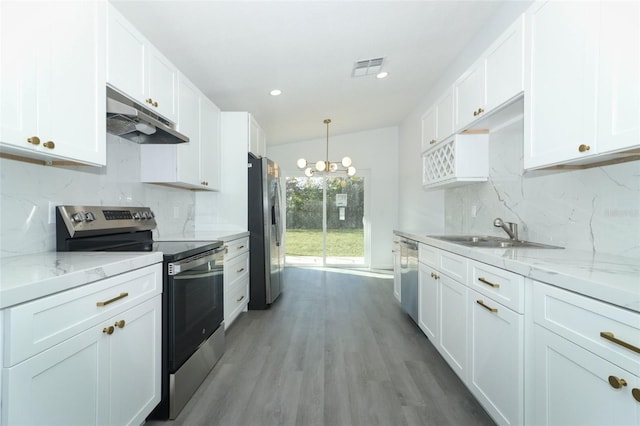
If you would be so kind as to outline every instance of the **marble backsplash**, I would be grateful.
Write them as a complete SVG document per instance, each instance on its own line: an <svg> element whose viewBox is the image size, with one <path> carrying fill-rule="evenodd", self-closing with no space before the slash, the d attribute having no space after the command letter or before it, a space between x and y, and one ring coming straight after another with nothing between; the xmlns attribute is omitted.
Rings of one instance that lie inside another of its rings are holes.
<svg viewBox="0 0 640 426"><path fill-rule="evenodd" d="M492 225L496 217L518 224L520 239L556 245L564 247L636 258L640 258L640 161L571 171L537 172L522 173L523 145L523 121L519 120L490 135L490 181L445 190L445 230L447 234L473 234L506 236L503 230Z"/></svg>
<svg viewBox="0 0 640 426"><path fill-rule="evenodd" d="M195 226L195 194L191 191L144 183L140 183L140 146L112 135L107 135L107 166L102 168L88 167L51 167L4 159L0 159L0 257L19 255L55 250L55 224L51 222L50 205L66 204L76 205L149 206L154 211L158 225L154 233L154 238L191 232Z"/></svg>

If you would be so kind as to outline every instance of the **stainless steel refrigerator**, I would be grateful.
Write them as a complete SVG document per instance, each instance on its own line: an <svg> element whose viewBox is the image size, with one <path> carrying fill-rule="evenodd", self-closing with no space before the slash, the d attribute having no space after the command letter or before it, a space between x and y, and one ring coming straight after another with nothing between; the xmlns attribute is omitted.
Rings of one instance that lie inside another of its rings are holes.
<svg viewBox="0 0 640 426"><path fill-rule="evenodd" d="M268 308L281 293L284 262L284 254L282 242L283 236L283 229L280 205L281 197L280 171L277 164L266 158L256 158L249 154L248 169L248 228L250 232L250 297L248 308L254 310Z"/></svg>

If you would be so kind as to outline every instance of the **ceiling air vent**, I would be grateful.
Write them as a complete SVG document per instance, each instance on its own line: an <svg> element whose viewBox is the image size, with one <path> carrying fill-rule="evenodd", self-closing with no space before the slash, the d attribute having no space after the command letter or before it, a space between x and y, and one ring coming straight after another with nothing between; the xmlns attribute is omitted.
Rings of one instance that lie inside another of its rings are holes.
<svg viewBox="0 0 640 426"><path fill-rule="evenodd" d="M372 58L374 59L362 60L355 62L354 67L352 73L352 77L359 77L369 75L377 75L381 70L384 58Z"/></svg>

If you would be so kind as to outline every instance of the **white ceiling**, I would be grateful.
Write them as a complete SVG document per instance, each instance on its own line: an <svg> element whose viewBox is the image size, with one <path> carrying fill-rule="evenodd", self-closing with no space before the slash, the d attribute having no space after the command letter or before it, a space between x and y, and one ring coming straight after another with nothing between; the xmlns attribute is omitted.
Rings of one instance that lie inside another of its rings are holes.
<svg viewBox="0 0 640 426"><path fill-rule="evenodd" d="M269 145L319 138L325 134L324 118L332 118L331 135L341 134L397 125L416 107L442 73L503 2L499 1L293 1L149 1L111 0L129 20L222 110L251 112L266 131ZM390 75L381 81L374 76L351 78L354 61L385 57L384 69ZM279 98L270 96L269 91L278 88L284 92Z"/></svg>

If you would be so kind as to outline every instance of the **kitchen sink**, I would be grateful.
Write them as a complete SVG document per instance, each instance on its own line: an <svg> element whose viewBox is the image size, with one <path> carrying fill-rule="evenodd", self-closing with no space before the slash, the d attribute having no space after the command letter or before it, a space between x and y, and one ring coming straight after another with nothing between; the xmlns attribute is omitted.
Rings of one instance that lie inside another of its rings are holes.
<svg viewBox="0 0 640 426"><path fill-rule="evenodd" d="M529 248L552 249L562 249L563 247L525 241L491 236L456 235L454 236L429 236L429 237L456 244L458 244L470 247L487 248Z"/></svg>

